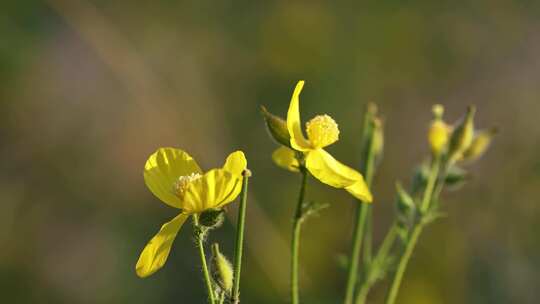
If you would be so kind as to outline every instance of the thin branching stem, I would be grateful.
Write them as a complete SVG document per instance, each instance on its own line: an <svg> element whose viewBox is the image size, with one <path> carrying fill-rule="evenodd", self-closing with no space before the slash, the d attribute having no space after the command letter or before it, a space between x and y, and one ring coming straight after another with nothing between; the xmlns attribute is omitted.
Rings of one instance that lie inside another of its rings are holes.
<svg viewBox="0 0 540 304"><path fill-rule="evenodd" d="M391 249L398 235L398 225L396 221L391 227L386 235L375 256L373 259L373 265L381 265L383 261L387 259ZM375 282L370 276L372 274L368 272L365 279L360 286L356 296L355 304L363 304L366 302L369 291Z"/></svg>
<svg viewBox="0 0 540 304"><path fill-rule="evenodd" d="M388 293L385 303L388 304L394 304L405 272L409 261L417 243L419 237L425 225L421 219L416 222L408 236L405 246L405 248L401 256ZM432 161L430 168L428 179L420 208L420 213L422 217L428 209L434 197L433 197L435 185L438 179L441 163L440 157L435 156Z"/></svg>

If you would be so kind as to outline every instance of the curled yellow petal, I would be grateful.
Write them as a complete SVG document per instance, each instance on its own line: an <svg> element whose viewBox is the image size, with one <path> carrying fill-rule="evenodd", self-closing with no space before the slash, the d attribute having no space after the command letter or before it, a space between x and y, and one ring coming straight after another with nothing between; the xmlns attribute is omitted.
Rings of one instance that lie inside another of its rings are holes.
<svg viewBox="0 0 540 304"><path fill-rule="evenodd" d="M143 250L136 264L136 272L138 276L142 278L147 277L159 270L165 263L168 257L174 240L178 232L188 217L190 215L180 214L172 220L164 224L159 231L148 243Z"/></svg>
<svg viewBox="0 0 540 304"><path fill-rule="evenodd" d="M322 182L336 188L343 188L357 198L368 203L372 201L372 196L361 174L355 170L339 162L323 149L319 149L308 152L306 156L306 167L313 176Z"/></svg>
<svg viewBox="0 0 540 304"><path fill-rule="evenodd" d="M167 204L173 207L180 208L181 201L179 197L174 194L174 188L179 178L183 176L189 176L195 173L202 173L201 169L193 158L186 152L179 149L171 148L160 148L147 159L144 170L144 177L145 183L154 195Z"/></svg>
<svg viewBox="0 0 540 304"><path fill-rule="evenodd" d="M312 148L309 142L304 136L301 126L300 114L299 105L299 96L301 92L304 85L304 81L299 81L296 86L291 99L287 115L287 127L291 137L290 142L293 149L300 151L306 151Z"/></svg>
<svg viewBox="0 0 540 304"><path fill-rule="evenodd" d="M182 209L188 213L200 213L209 209L219 208L231 202L240 194L242 177L235 175L228 171L223 169L213 169L208 172L198 179L190 183L185 192L184 196L184 200L182 204Z"/></svg>
<svg viewBox="0 0 540 304"><path fill-rule="evenodd" d="M339 162L331 155L323 149L316 149L318 150L309 151L306 156L306 167L312 175L322 182L336 188L343 188L352 185L362 178L361 174L353 169Z"/></svg>
<svg viewBox="0 0 540 304"><path fill-rule="evenodd" d="M300 165L295 155L296 152L286 147L282 146L274 151L272 155L272 158L275 164L284 169L294 172L299 172L299 167Z"/></svg>
<svg viewBox="0 0 540 304"><path fill-rule="evenodd" d="M357 182L350 186L345 187L345 190L355 197L356 198L366 203L370 203L374 200L373 199L372 195L363 177L358 181Z"/></svg>
<svg viewBox="0 0 540 304"><path fill-rule="evenodd" d="M243 152L241 151L235 151L228 156L225 163L223 167L224 170L228 171L234 175L241 176L243 171L247 168L247 161Z"/></svg>

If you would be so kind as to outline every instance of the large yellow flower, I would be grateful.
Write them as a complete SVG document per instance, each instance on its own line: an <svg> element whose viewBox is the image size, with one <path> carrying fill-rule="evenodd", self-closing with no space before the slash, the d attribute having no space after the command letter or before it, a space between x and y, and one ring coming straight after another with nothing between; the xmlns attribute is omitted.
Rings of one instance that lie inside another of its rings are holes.
<svg viewBox="0 0 540 304"><path fill-rule="evenodd" d="M180 214L162 226L160 230L148 243L142 252L136 265L136 272L139 277L146 277L157 271L165 264L173 242L179 230L190 215L198 214L206 210L218 209L233 201L240 194L242 181L242 173L246 168L247 162L243 152L237 151L230 154L227 158L222 168L214 169L204 173L193 158L187 153L181 150L172 148L160 148L150 156L145 165L144 172L144 179L147 186L155 196L165 203L180 210Z"/></svg>
<svg viewBox="0 0 540 304"><path fill-rule="evenodd" d="M372 202L372 196L361 174L355 170L339 162L328 153L323 148L337 141L339 137L339 131L337 123L328 115L319 115L310 120L306 125L307 139L304 135L301 126L299 103L299 97L305 81L299 81L295 89L289 105L286 122L287 128L290 135L290 144L294 151L284 146L277 149L272 156L275 163L279 166L291 171L298 171L300 164L296 156L298 152L303 154L304 164L308 171L317 179L326 184L336 188L343 188L357 198L365 202Z"/></svg>

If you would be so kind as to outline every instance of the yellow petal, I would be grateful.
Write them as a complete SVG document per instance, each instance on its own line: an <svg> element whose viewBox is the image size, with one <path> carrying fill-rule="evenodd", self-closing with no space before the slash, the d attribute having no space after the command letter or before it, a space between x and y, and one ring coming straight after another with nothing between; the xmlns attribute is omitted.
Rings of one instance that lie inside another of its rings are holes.
<svg viewBox="0 0 540 304"><path fill-rule="evenodd" d="M353 169L341 163L331 156L329 153L322 149L317 149L307 153L306 158L306 167L312 175L322 182L336 188L343 188L352 185L362 178L361 174Z"/></svg>
<svg viewBox="0 0 540 304"><path fill-rule="evenodd" d="M272 155L272 158L275 164L284 169L294 172L299 172L299 167L300 165L298 161L295 156L296 152L286 147L282 146L274 151Z"/></svg>
<svg viewBox="0 0 540 304"><path fill-rule="evenodd" d="M172 244L178 232L188 217L190 215L180 214L172 220L164 224L156 235L151 239L143 250L136 264L136 272L138 276L142 278L147 277L159 270L165 264L171 249Z"/></svg>
<svg viewBox="0 0 540 304"><path fill-rule="evenodd" d="M291 137L290 143L293 149L300 151L306 151L312 148L307 139L304 136L302 132L300 116L299 105L299 96L302 90L305 81L299 81L296 86L291 99L287 115L287 127Z"/></svg>
<svg viewBox="0 0 540 304"><path fill-rule="evenodd" d="M144 179L147 186L155 196L167 204L173 207L180 208L181 201L174 193L174 186L180 176L187 176L193 173L202 173L201 169L192 157L184 151L172 148L160 148L147 159L144 170Z"/></svg>
<svg viewBox="0 0 540 304"><path fill-rule="evenodd" d="M242 172L247 168L247 161L243 152L241 151L235 151L228 156L225 163L223 167L224 170L228 171L233 174L233 175L242 176Z"/></svg>
<svg viewBox="0 0 540 304"><path fill-rule="evenodd" d="M362 175L357 171L339 162L323 149L317 149L307 153L306 160L306 167L312 175L322 182L336 188L344 188L355 197L365 202L372 202L372 196L366 184Z"/></svg>
<svg viewBox="0 0 540 304"><path fill-rule="evenodd" d="M241 189L241 177L235 175L223 169L213 169L208 172L198 179L190 183L185 192L182 207L183 210L188 213L200 213L209 209L219 208L233 201L238 195Z"/></svg>
<svg viewBox="0 0 540 304"><path fill-rule="evenodd" d="M373 199L372 195L363 177L361 175L361 180L357 181L357 182L350 186L345 187L345 190L358 199L366 203L370 203L374 200Z"/></svg>

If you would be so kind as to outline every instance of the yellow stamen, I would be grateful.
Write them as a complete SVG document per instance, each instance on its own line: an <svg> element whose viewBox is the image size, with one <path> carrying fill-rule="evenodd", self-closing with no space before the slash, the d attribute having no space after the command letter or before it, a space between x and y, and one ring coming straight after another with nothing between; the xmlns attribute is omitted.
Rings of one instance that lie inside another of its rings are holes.
<svg viewBox="0 0 540 304"><path fill-rule="evenodd" d="M173 193L180 198L183 198L185 192L190 183L202 177L202 175L198 173L191 173L190 175L182 176L180 176L173 186Z"/></svg>
<svg viewBox="0 0 540 304"><path fill-rule="evenodd" d="M335 142L339 139L339 131L337 123L328 115L318 115L306 123L306 128L307 136L309 140L314 148L321 148L329 145Z"/></svg>

